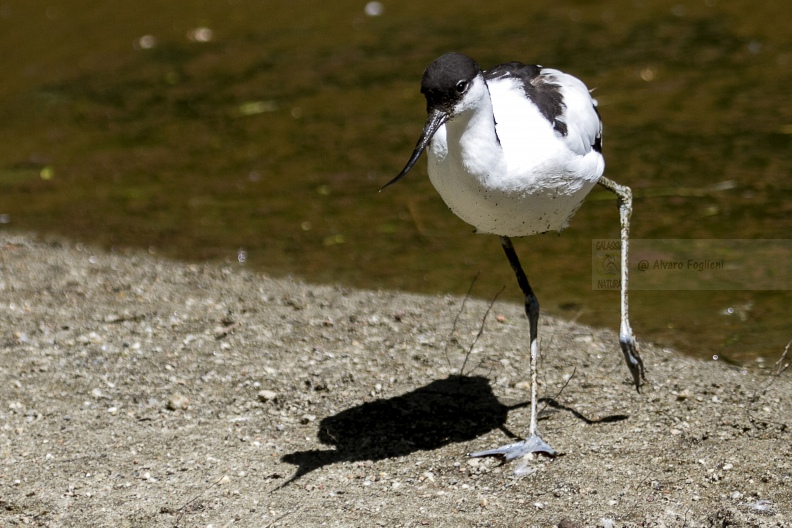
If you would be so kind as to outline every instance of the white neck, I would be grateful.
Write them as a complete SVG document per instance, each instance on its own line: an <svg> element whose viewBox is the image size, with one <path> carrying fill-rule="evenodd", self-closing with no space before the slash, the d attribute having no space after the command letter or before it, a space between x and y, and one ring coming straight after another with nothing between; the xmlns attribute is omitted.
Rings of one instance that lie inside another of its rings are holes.
<svg viewBox="0 0 792 528"><path fill-rule="evenodd" d="M462 165L458 168L482 181L486 181L493 174L502 174L505 162L503 150L497 136L492 104L487 86L483 79L476 79L470 90L476 90L477 97L462 111L446 123L449 149L449 154L453 160ZM458 145L459 151L454 153L451 149Z"/></svg>

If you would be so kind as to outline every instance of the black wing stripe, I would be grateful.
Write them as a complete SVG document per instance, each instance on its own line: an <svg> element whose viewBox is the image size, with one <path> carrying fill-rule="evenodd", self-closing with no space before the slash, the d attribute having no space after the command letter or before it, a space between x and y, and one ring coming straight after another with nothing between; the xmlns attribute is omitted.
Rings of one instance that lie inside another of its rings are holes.
<svg viewBox="0 0 792 528"><path fill-rule="evenodd" d="M560 135L565 137L568 132L567 125L561 120L565 107L560 87L541 75L542 66L534 65L528 65L518 62L509 62L494 67L484 72L485 81L508 78L513 78L520 82L527 97L536 105L540 112Z"/></svg>

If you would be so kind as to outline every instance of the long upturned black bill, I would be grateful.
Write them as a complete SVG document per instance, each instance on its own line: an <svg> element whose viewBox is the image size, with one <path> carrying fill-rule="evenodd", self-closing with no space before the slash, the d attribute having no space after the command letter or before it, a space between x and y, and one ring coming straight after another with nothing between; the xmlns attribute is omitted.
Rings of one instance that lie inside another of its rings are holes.
<svg viewBox="0 0 792 528"><path fill-rule="evenodd" d="M436 132L447 120L449 116L446 112L437 109L433 109L430 113L411 157L402 171L393 179L382 187L380 191L395 183L404 177L410 170L417 161Z"/></svg>

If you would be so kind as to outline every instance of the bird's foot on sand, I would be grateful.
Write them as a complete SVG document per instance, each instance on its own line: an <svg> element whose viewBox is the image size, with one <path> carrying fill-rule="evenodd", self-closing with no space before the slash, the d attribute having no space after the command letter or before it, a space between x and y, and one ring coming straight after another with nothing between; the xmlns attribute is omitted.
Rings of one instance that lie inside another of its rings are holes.
<svg viewBox="0 0 792 528"><path fill-rule="evenodd" d="M535 434L526 439L515 443L505 445L498 448L470 453L467 456L474 457L499 456L506 463L515 459L523 457L531 453L541 453L553 458L556 456L556 451L536 434ZM515 474L520 475L526 475L533 472L527 462L520 466L515 470Z"/></svg>
<svg viewBox="0 0 792 528"><path fill-rule="evenodd" d="M620 344L625 360L633 378L636 389L639 393L642 380L646 381L643 362L635 339L631 332L620 336Z"/></svg>

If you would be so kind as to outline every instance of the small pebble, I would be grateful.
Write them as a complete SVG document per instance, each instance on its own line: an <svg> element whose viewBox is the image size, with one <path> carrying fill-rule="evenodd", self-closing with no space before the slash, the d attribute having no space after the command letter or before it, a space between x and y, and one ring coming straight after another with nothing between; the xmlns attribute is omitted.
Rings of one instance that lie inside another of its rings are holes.
<svg viewBox="0 0 792 528"><path fill-rule="evenodd" d="M168 399L167 406L168 410L185 410L189 408L190 401L187 397L179 393L175 393Z"/></svg>
<svg viewBox="0 0 792 528"><path fill-rule="evenodd" d="M315 421L316 417L315 415L307 414L302 416L300 420L302 424L306 424Z"/></svg>
<svg viewBox="0 0 792 528"><path fill-rule="evenodd" d="M258 392L258 399L262 402L266 402L274 400L277 398L277 393L271 390L262 390Z"/></svg>

